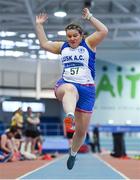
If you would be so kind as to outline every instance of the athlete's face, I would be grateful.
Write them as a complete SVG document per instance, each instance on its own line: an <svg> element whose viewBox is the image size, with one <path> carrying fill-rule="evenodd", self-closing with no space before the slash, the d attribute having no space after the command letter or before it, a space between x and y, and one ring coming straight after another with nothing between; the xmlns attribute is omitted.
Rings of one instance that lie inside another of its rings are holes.
<svg viewBox="0 0 140 180"><path fill-rule="evenodd" d="M75 29L70 29L72 30L67 30L66 33L67 40L71 48L75 48L78 47L82 39L82 35L79 33L80 32Z"/></svg>

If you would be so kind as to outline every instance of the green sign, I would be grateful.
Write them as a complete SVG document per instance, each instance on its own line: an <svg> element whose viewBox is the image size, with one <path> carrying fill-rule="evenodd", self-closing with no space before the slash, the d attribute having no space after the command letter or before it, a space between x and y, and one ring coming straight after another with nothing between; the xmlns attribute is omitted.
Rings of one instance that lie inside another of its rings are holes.
<svg viewBox="0 0 140 180"><path fill-rule="evenodd" d="M114 99L118 94L121 98L122 94L122 93L125 89L124 90L125 85L124 85L126 80L127 81L129 82L129 87L128 87L130 91L130 95L129 93L130 98L135 98L137 94L137 84L139 83L140 79L140 72L139 74L129 75L125 75L124 77L121 75L117 75L116 80L116 85L117 87L115 92L115 87L112 83L111 81L111 77L107 74L103 74L101 77L99 82L97 86L96 93L96 97L99 97L100 93L104 92L108 92Z"/></svg>

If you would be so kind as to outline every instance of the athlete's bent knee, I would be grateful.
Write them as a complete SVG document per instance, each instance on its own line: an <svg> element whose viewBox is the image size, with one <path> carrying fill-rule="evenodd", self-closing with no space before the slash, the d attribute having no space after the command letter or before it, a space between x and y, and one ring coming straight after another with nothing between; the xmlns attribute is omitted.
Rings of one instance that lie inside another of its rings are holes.
<svg viewBox="0 0 140 180"><path fill-rule="evenodd" d="M77 93L77 92L76 88L72 85L71 84L67 84L65 87L65 91L73 93Z"/></svg>

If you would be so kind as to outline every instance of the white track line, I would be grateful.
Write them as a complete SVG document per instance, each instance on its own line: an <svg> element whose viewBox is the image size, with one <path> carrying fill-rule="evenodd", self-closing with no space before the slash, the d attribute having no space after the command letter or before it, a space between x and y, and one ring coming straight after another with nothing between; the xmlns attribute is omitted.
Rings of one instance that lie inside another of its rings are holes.
<svg viewBox="0 0 140 180"><path fill-rule="evenodd" d="M102 159L97 155L93 154L93 156L94 156L102 162L109 167L114 171L116 172L124 178L128 180L131 180L129 178L119 171L112 166L108 163Z"/></svg>
<svg viewBox="0 0 140 180"><path fill-rule="evenodd" d="M49 165L54 163L60 160L61 159L65 158L67 155L63 155L65 156L60 157L55 160L53 160L50 162L44 165L29 172L21 176L16 178L15 180L18 180L27 176L45 167L49 166Z"/></svg>

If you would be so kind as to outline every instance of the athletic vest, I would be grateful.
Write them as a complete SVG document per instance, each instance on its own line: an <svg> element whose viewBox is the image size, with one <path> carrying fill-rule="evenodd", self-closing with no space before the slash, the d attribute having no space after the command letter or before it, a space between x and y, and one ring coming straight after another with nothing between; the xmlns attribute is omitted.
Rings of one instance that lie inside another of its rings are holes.
<svg viewBox="0 0 140 180"><path fill-rule="evenodd" d="M83 39L77 48L71 48L67 42L64 43L61 49L61 60L63 68L63 72L62 75L63 79L69 82L73 82L83 84L94 84L95 76L95 55L96 53L91 50L87 45L84 39Z"/></svg>

